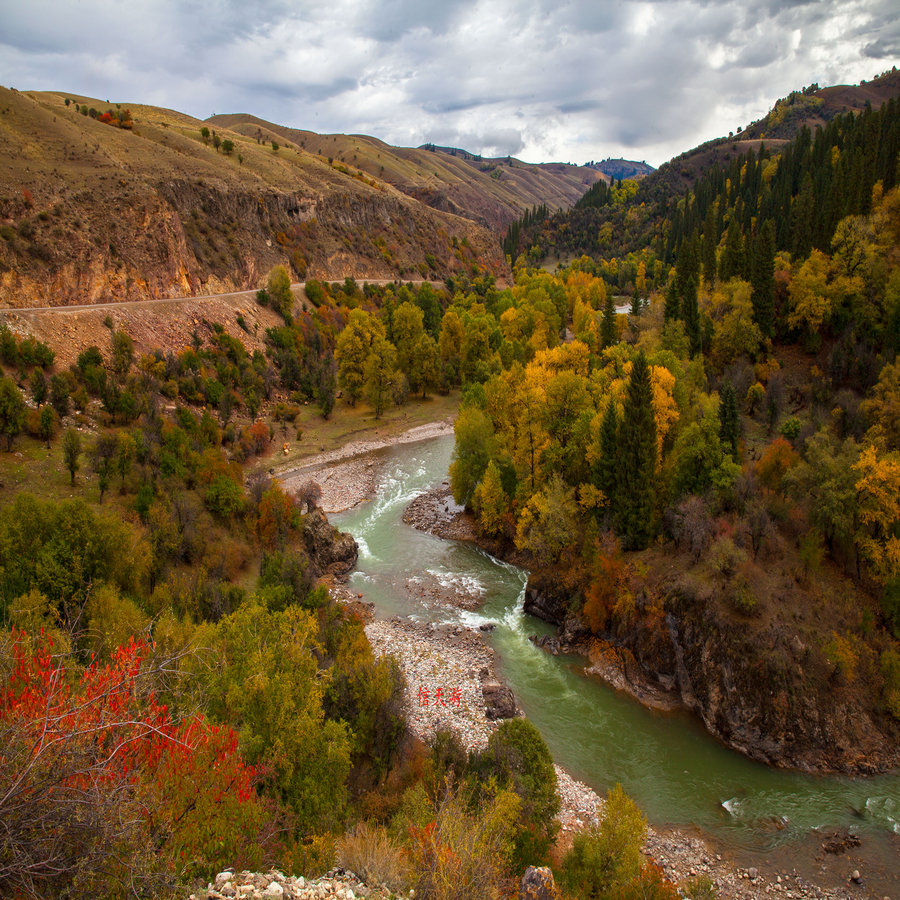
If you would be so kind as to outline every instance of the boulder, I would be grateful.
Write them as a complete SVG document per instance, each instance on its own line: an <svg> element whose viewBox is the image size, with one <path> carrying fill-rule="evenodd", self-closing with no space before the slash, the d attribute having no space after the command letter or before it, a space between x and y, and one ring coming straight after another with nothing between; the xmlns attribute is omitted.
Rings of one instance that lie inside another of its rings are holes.
<svg viewBox="0 0 900 900"><path fill-rule="evenodd" d="M485 715L490 720L512 718L518 715L519 711L514 694L510 688L496 681L485 681L482 685L482 693L485 704Z"/></svg>
<svg viewBox="0 0 900 900"><path fill-rule="evenodd" d="M548 867L533 867L529 866L523 875L520 883L519 896L520 900L558 900L560 895L556 887L552 872Z"/></svg>
<svg viewBox="0 0 900 900"><path fill-rule="evenodd" d="M317 576L329 574L337 578L345 577L355 567L358 556L358 547L352 535L338 531L328 521L324 512L317 508L306 515L303 522L303 539Z"/></svg>

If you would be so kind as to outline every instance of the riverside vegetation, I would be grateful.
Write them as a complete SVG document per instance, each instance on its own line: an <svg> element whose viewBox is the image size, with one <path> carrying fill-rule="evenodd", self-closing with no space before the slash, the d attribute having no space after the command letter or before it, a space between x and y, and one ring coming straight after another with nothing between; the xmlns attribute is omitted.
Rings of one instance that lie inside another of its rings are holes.
<svg viewBox="0 0 900 900"><path fill-rule="evenodd" d="M317 508L318 486L309 482L292 494L254 465L311 402L322 421L368 399L372 412L460 382L492 353L466 308L445 313L453 296L477 296L467 281L449 288L307 284L306 309L292 308L282 272L275 270L257 301L280 309L285 324L268 330L265 352L247 353L240 336L203 321L188 347L140 352L110 317L105 345L84 347L70 367L62 367L50 346L0 326L0 421L8 449L3 458L4 503L0 512L0 600L4 624L0 718L4 829L0 853L2 889L37 896L166 895L193 878L211 879L228 865L320 874L338 859L374 885L436 897L488 897L530 864L548 861L555 837L556 779L548 751L535 728L523 720L503 724L483 751L468 753L448 734L426 746L406 731L402 710L402 678L392 658L374 659L359 616L316 583L319 576L345 574L356 558L352 540L333 531ZM631 857L611 860L607 881L674 896L655 871ZM639 847L642 831L636 824L629 840ZM479 280L473 289L492 292L490 280Z"/></svg>
<svg viewBox="0 0 900 900"><path fill-rule="evenodd" d="M0 327L0 429L6 440L0 520L0 614L3 620L0 795L0 881L5 891L44 896L163 894L232 865L318 875L339 860L369 883L437 898L494 896L529 864L552 862L570 897L673 897L675 889L639 854L644 822L628 797L611 790L604 818L568 849L555 845L557 799L551 758L536 729L522 719L502 724L483 751L467 753L447 734L425 746L408 735L401 711L402 680L390 658L375 659L353 606L339 605L316 580L352 567L354 548L324 522L311 482L293 495L254 465L313 403L323 419L366 405L374 418L435 391L462 390L451 479L456 500L473 509L484 543L524 561L534 572L532 607L631 684L677 694L730 744L774 764L856 771L896 767L900 714L900 440L896 351L900 337L900 203L895 156L862 168L851 198L801 246L786 246L776 226L785 202L801 222L803 186L852 142L856 120L870 133L874 112L775 155L748 154L721 187L682 198L689 222L714 222L711 230L683 231L670 259L645 248L627 262L584 256L554 274L516 264L514 285L502 290L490 275L448 277L444 287L308 283L302 309L290 298L287 273L275 270L258 298L283 317L253 354L219 323L198 322L190 346L137 349L115 324L69 368L55 365L54 348ZM612 195L628 220L640 215L636 189L619 186ZM613 293L624 279L632 297L632 315L616 316ZM787 192L768 220L758 214L770 184ZM896 133L896 107L878 115L888 150Z"/></svg>

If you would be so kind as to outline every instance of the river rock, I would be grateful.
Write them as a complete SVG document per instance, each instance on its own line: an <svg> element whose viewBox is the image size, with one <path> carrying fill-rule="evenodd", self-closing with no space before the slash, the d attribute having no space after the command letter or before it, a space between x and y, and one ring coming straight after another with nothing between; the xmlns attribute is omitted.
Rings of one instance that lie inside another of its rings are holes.
<svg viewBox="0 0 900 900"><path fill-rule="evenodd" d="M529 614L555 625L562 625L565 620L568 609L568 594L560 588L558 584L548 579L531 575L527 583L523 610Z"/></svg>
<svg viewBox="0 0 900 900"><path fill-rule="evenodd" d="M491 720L510 718L517 716L519 712L514 694L510 688L496 681L485 681L482 685L482 695L484 700L486 717Z"/></svg>
<svg viewBox="0 0 900 900"><path fill-rule="evenodd" d="M329 523L325 514L321 509L315 509L305 517L303 525L303 538L312 563L318 575L329 574L337 578L345 577L355 566L358 556L358 546L352 535L339 531Z"/></svg>
<svg viewBox="0 0 900 900"><path fill-rule="evenodd" d="M529 866L523 875L520 883L519 896L520 900L558 900L559 895L552 872L548 867L535 867Z"/></svg>

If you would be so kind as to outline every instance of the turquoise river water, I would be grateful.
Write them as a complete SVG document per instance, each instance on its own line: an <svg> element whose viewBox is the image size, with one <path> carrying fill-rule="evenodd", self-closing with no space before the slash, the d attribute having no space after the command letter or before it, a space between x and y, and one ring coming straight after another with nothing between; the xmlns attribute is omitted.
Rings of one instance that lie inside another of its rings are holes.
<svg viewBox="0 0 900 900"><path fill-rule="evenodd" d="M845 826L857 831L884 866L900 865L900 775L862 779L789 773L768 768L720 745L691 714L654 712L597 681L580 675L581 659L552 656L532 645L528 636L552 631L551 627L521 611L527 574L472 547L419 532L401 522L403 511L412 498L445 479L453 448L452 436L416 443L400 445L378 452L380 483L375 499L331 518L336 526L353 534L361 548L358 565L349 585L375 604L379 617L410 616L418 620L478 626L489 621L497 625L488 638L499 655L501 673L514 691L528 718L538 726L558 763L600 793L618 782L636 799L651 822L657 825L695 825L735 852L790 852L791 843L808 838L811 830ZM405 587L408 577L427 573L443 582L483 593L484 604L476 613L449 607L437 611L411 599Z"/></svg>

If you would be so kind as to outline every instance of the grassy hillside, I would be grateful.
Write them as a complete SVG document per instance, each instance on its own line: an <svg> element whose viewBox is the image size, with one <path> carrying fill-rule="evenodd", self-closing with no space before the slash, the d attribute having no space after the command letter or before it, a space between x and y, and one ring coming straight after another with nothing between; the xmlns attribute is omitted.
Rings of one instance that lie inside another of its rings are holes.
<svg viewBox="0 0 900 900"><path fill-rule="evenodd" d="M259 286L272 266L281 262L292 269L294 277L444 277L455 272L503 272L505 264L496 237L469 220L429 208L367 173L295 147L258 143L255 137L218 128L204 138L204 123L176 111L134 104L124 128L101 121L108 110L115 117L127 107L60 93L29 93L0 89L0 305L20 307L212 293Z"/></svg>
<svg viewBox="0 0 900 900"><path fill-rule="evenodd" d="M434 208L463 216L497 229L504 229L530 207L545 204L554 209L568 209L600 176L590 168L559 163L529 164L513 158L483 158L461 150L430 145L418 148L393 147L373 137L362 135L320 134L270 123L248 114L216 115L207 120L209 127L237 132L254 140L280 142L324 160L361 170Z"/></svg>

